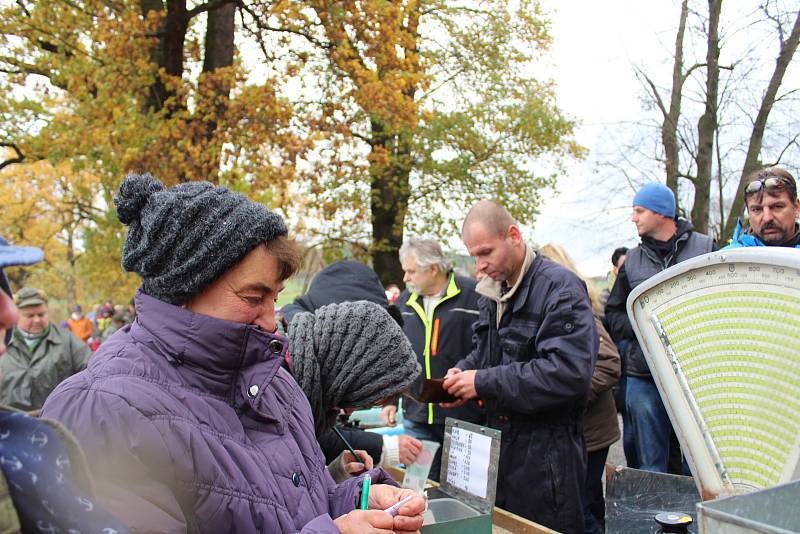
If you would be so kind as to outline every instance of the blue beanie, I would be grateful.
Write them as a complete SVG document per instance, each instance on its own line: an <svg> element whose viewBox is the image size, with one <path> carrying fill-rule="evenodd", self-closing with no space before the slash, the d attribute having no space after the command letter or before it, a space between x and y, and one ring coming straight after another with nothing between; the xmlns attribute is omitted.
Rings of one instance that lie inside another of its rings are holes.
<svg viewBox="0 0 800 534"><path fill-rule="evenodd" d="M643 186L635 195L633 201L633 206L641 206L669 218L674 218L675 214L675 198L673 192L667 187L660 183L650 183Z"/></svg>

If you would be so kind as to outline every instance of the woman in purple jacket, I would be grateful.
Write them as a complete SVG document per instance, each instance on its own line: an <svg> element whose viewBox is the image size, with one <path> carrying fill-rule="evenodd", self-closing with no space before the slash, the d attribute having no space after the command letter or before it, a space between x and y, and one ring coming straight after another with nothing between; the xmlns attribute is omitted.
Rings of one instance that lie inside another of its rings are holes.
<svg viewBox="0 0 800 534"><path fill-rule="evenodd" d="M394 518L383 511L411 493L392 486L390 477L380 470L370 471L374 485L369 493L369 510L354 510L363 477L336 486L328 473L315 436L311 408L300 387L282 366L288 340L275 334L274 303L285 281L299 266L299 256L282 219L259 204L206 182L190 182L168 189L149 175L130 175L125 179L115 200L119 220L130 227L121 258L124 269L138 273L144 281L136 297L136 323L123 328L96 352L87 369L59 385L44 404L43 415L63 422L80 439L95 478L100 502L138 532L368 532L417 531L422 525L423 499L415 496Z"/></svg>

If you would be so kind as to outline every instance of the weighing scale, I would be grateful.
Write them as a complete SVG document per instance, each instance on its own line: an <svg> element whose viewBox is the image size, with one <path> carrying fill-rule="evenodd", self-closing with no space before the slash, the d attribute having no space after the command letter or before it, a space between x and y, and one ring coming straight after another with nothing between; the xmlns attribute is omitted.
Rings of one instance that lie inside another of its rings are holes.
<svg viewBox="0 0 800 534"><path fill-rule="evenodd" d="M627 302L628 314L694 477L703 500L768 488L800 478L800 253L794 249L774 247L753 247L720 251L690 259L662 272L635 288Z"/></svg>

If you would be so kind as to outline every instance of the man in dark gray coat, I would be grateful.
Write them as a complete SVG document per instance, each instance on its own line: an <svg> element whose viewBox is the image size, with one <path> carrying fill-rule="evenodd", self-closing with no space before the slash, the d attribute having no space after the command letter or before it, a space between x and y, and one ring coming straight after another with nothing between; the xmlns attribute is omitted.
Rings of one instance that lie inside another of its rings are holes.
<svg viewBox="0 0 800 534"><path fill-rule="evenodd" d="M462 237L470 255L475 258L477 271L485 276L475 289L484 297L479 300L479 318L474 327L476 345L471 353L448 372L444 387L461 400L451 406L479 397L485 402L489 426L501 430L502 436L498 473L496 505L560 532L575 533L585 530L582 503L586 464L582 424L599 342L586 287L573 272L542 257L523 241L518 225L503 207L493 202L481 201L470 210L462 229Z"/></svg>
<svg viewBox="0 0 800 534"><path fill-rule="evenodd" d="M623 358L626 381L626 404L623 432L624 445L628 466L649 471L666 472L670 455L670 435L672 427L652 376L628 318L626 307L627 298L634 288L654 275L684 260L716 250L716 243L708 236L695 232L688 221L676 217L674 193L663 184L651 183L642 187L634 197L632 219L642 240L640 245L628 251L625 262L619 272L605 308L607 326L615 342L627 341Z"/></svg>

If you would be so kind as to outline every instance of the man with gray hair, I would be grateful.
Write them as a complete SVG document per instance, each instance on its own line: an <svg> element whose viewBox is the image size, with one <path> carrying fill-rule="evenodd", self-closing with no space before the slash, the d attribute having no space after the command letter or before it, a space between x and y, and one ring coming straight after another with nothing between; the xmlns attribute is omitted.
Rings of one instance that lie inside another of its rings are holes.
<svg viewBox="0 0 800 534"><path fill-rule="evenodd" d="M449 368L469 353L472 347L472 323L478 319L477 295L475 291L476 281L455 274L439 243L435 240L411 238L401 246L399 253L407 288L396 301L403 315L405 333L410 340L424 373L420 374L411 391L419 400L426 380L443 378ZM406 395L404 399L404 426L407 433L417 438L442 443L444 438L444 421L447 416L480 424L484 423L483 410L475 403L446 409L433 402L419 402ZM393 426L397 405L388 404L381 413L386 424ZM431 466L430 479L438 481L441 462L441 445Z"/></svg>

